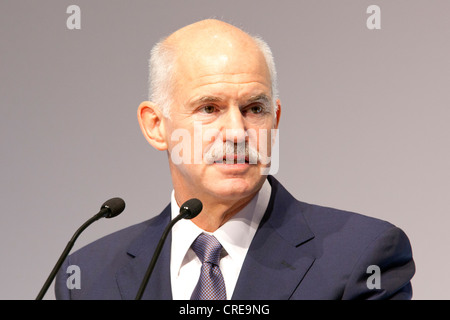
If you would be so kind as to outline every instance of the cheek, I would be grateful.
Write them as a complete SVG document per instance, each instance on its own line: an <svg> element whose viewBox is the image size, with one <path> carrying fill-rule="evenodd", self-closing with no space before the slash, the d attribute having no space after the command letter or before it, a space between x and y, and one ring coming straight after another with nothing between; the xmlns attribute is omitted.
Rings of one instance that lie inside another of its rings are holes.
<svg viewBox="0 0 450 320"><path fill-rule="evenodd" d="M258 129L250 129L246 132L248 132L248 137L249 145L255 149L260 153L266 156L270 156L271 149L274 141L274 137L276 137L276 129L260 128Z"/></svg>
<svg viewBox="0 0 450 320"><path fill-rule="evenodd" d="M168 151L169 157L172 163L176 165L199 165L204 164L204 153L211 148L216 137L211 137L208 139L203 139L202 135L193 135L189 132L185 130L177 129L172 135L169 140L168 146Z"/></svg>
<svg viewBox="0 0 450 320"><path fill-rule="evenodd" d="M192 153L192 147L193 141L191 132L187 129L183 128L179 128L174 130L169 134L167 138L168 150L169 157L171 162L176 165L187 164L192 164L192 159L191 155Z"/></svg>

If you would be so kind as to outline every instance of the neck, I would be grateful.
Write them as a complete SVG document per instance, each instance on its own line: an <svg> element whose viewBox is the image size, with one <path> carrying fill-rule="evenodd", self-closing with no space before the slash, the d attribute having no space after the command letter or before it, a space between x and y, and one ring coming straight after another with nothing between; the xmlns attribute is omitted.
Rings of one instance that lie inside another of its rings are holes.
<svg viewBox="0 0 450 320"><path fill-rule="evenodd" d="M204 230L208 232L214 232L229 220L236 214L244 208L253 198L255 194L247 197L239 200L231 204L229 202L225 203L207 203L204 205L203 214L199 214L196 218L192 220L197 226Z"/></svg>
<svg viewBox="0 0 450 320"><path fill-rule="evenodd" d="M233 217L236 214L244 208L253 198L256 194L256 193L249 196L236 200L217 201L217 197L211 197L205 196L201 198L203 206L202 212L198 216L191 220L195 224L200 228L208 232L214 232ZM175 200L179 206L190 197L184 197L175 190Z"/></svg>

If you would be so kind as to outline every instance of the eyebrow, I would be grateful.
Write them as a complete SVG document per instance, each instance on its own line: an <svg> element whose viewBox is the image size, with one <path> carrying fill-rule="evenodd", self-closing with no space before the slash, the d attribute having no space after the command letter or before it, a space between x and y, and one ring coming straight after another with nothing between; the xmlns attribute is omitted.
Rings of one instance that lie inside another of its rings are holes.
<svg viewBox="0 0 450 320"><path fill-rule="evenodd" d="M270 98L265 94L260 94L258 95L252 96L247 100L247 104L248 103L262 102L266 104L270 104Z"/></svg>
<svg viewBox="0 0 450 320"><path fill-rule="evenodd" d="M224 99L220 97L216 96L203 96L190 103L190 104L194 105L199 104L216 102L220 102L224 101ZM270 99L266 94L262 93L262 94L255 95L250 97L246 100L246 104L258 102L262 102L266 104L270 104Z"/></svg>
<svg viewBox="0 0 450 320"><path fill-rule="evenodd" d="M211 102L220 102L224 100L224 99L221 98L216 96L204 96L202 97L201 97L192 102L192 104L208 103Z"/></svg>

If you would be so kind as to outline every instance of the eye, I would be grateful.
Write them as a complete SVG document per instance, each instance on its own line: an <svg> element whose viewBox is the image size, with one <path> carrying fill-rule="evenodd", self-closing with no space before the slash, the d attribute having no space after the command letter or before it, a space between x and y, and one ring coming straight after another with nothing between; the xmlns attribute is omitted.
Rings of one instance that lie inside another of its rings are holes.
<svg viewBox="0 0 450 320"><path fill-rule="evenodd" d="M210 114L214 113L216 109L215 107L211 105L207 105L207 106L202 107L200 110L205 113Z"/></svg>
<svg viewBox="0 0 450 320"><path fill-rule="evenodd" d="M254 105L256 106L252 106L250 109L251 113L256 114L262 113L263 112L263 108L259 105Z"/></svg>
<svg viewBox="0 0 450 320"><path fill-rule="evenodd" d="M262 115L266 113L267 113L267 109L264 105L260 104L253 104L248 106L242 111L246 114L251 115Z"/></svg>

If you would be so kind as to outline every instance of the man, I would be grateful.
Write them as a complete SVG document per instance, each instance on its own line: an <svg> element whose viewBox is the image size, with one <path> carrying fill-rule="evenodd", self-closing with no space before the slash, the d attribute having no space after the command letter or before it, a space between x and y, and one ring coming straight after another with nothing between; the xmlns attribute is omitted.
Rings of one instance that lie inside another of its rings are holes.
<svg viewBox="0 0 450 320"><path fill-rule="evenodd" d="M69 256L56 280L56 295L57 299L134 299L162 232L184 202L192 198L200 199L203 205L201 213L192 220L182 220L176 224L166 241L142 299L409 299L413 295L410 282L415 270L409 241L402 231L387 222L353 213L308 204L295 200L274 177L267 175L281 112L281 103L277 96L275 70L270 50L264 42L229 24L216 20L205 20L187 26L175 32L154 47L150 58L151 101L142 102L138 109L139 124L145 137L154 148L167 152L173 187L171 202L162 213L154 218L102 238ZM64 272L69 265L77 265L81 271L81 289L68 289L66 283L69 275ZM206 257L210 252L215 260Z"/></svg>

